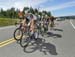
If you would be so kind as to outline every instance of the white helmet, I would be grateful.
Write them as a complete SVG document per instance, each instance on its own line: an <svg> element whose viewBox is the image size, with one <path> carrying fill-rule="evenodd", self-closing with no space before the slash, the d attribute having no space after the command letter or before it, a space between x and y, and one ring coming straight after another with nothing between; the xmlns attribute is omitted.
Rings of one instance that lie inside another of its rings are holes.
<svg viewBox="0 0 75 57"><path fill-rule="evenodd" d="M35 21L36 19L37 21L37 16L35 15L33 15Z"/></svg>
<svg viewBox="0 0 75 57"><path fill-rule="evenodd" d="M25 10L25 13L29 13L30 10L28 9L29 10Z"/></svg>

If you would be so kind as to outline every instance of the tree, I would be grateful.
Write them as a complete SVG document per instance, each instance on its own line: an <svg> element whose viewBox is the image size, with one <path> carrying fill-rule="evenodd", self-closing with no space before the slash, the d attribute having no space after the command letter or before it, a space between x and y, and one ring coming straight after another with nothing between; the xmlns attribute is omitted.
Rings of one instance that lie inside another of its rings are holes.
<svg viewBox="0 0 75 57"><path fill-rule="evenodd" d="M33 14L35 14L35 12L33 8L31 6L29 12Z"/></svg>
<svg viewBox="0 0 75 57"><path fill-rule="evenodd" d="M6 10L5 12L2 8L0 12L0 17L5 17L6 15Z"/></svg>
<svg viewBox="0 0 75 57"><path fill-rule="evenodd" d="M51 12L47 12L47 15L50 16L51 16Z"/></svg>
<svg viewBox="0 0 75 57"><path fill-rule="evenodd" d="M10 17L13 18L15 17L15 8L11 8L10 11Z"/></svg>
<svg viewBox="0 0 75 57"><path fill-rule="evenodd" d="M39 15L42 16L42 12L38 12Z"/></svg>
<svg viewBox="0 0 75 57"><path fill-rule="evenodd" d="M30 9L28 7L24 7L23 9L23 13L26 13L24 12Z"/></svg>
<svg viewBox="0 0 75 57"><path fill-rule="evenodd" d="M38 12L38 9L34 9L35 14L38 14L39 10Z"/></svg>
<svg viewBox="0 0 75 57"><path fill-rule="evenodd" d="M28 7L24 7L23 10L24 11L30 9Z"/></svg>
<svg viewBox="0 0 75 57"><path fill-rule="evenodd" d="M11 18L18 18L18 15L19 9L14 10L16 9L13 7L4 11L3 9L0 9L0 17ZM42 16L42 15L46 15L51 16L51 12L43 11L41 12L37 9L33 9L32 7L28 8L30 7L25 7L23 8L23 12L24 14L26 10L27 11L30 13Z"/></svg>

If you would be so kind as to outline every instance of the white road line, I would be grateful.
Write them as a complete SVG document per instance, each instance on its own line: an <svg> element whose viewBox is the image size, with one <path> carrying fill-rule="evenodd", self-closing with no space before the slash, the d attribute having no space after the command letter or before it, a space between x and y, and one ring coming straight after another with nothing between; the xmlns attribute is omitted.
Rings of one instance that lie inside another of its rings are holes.
<svg viewBox="0 0 75 57"><path fill-rule="evenodd" d="M75 29L75 27L73 23L72 24L72 20L70 20L70 22L73 28Z"/></svg>

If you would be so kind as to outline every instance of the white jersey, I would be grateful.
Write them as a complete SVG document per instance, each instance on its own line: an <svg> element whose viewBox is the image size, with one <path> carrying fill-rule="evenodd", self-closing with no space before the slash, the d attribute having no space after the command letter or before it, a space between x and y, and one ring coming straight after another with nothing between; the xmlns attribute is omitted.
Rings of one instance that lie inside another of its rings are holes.
<svg viewBox="0 0 75 57"><path fill-rule="evenodd" d="M33 14L27 14L29 15L25 16L28 21L28 26L30 26L30 22L33 18L33 20L37 20L37 16Z"/></svg>
<svg viewBox="0 0 75 57"><path fill-rule="evenodd" d="M36 20L37 20L37 16L33 15L33 19Z"/></svg>
<svg viewBox="0 0 75 57"><path fill-rule="evenodd" d="M29 20L33 19L36 20L37 20L36 14L35 16L34 14L29 14L29 15L25 17ZM33 18L31 18L31 15L32 15Z"/></svg>

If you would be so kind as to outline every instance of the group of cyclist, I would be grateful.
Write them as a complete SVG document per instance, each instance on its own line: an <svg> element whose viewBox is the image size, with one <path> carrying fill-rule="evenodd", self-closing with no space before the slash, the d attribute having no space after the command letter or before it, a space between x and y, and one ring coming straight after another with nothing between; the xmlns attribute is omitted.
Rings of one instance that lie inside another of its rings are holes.
<svg viewBox="0 0 75 57"><path fill-rule="evenodd" d="M25 27L29 26L31 28L29 29L31 32L31 34L33 34L35 30L36 24L36 23L40 23L40 25L45 25L45 23L47 28L48 26L48 25L52 27L53 27L54 23L54 19L56 19L52 16L46 16L48 15L41 16L37 14L33 14L27 11L24 12L24 13L21 11L19 11L18 14L18 16L20 20L21 25L25 28L23 28L25 33L26 29Z"/></svg>

